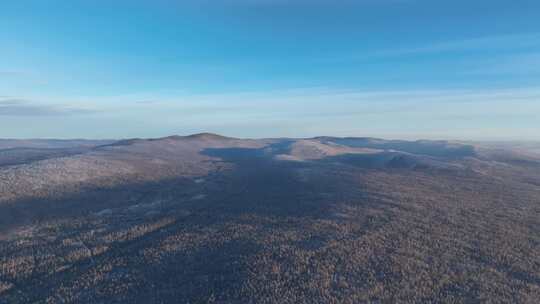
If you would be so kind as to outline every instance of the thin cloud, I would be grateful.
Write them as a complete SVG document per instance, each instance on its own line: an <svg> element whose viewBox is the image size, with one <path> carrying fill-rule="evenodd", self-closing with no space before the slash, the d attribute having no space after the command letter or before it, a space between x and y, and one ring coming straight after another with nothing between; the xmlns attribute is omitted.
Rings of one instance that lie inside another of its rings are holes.
<svg viewBox="0 0 540 304"><path fill-rule="evenodd" d="M137 104L157 104L162 102L158 100L157 100L139 100L134 102Z"/></svg>
<svg viewBox="0 0 540 304"><path fill-rule="evenodd" d="M0 77L6 77L13 78L11 77L22 78L30 78L28 79L38 78L38 77L35 72L28 71L24 70L0 70Z"/></svg>
<svg viewBox="0 0 540 304"><path fill-rule="evenodd" d="M45 104L40 104L24 99L10 98L12 99L4 99L0 100L0 116L45 116L68 115L87 114L95 112L95 110L86 109L68 106L53 105Z"/></svg>
<svg viewBox="0 0 540 304"><path fill-rule="evenodd" d="M496 74L513 75L540 75L540 53L528 53L526 54L518 54L507 56L502 56L496 60L490 60L483 66L471 69L468 73L474 75Z"/></svg>
<svg viewBox="0 0 540 304"><path fill-rule="evenodd" d="M28 74L26 73L21 71L7 70L0 70L0 76L23 76Z"/></svg>
<svg viewBox="0 0 540 304"><path fill-rule="evenodd" d="M540 46L540 36L539 32L534 34L505 35L493 36L488 36L462 40L450 41L434 43L428 45L424 45L416 47L405 48L378 52L377 55L384 56L390 56L409 55L433 53L458 52L461 51L471 51L475 50L484 51L487 49L510 50L520 49Z"/></svg>
<svg viewBox="0 0 540 304"><path fill-rule="evenodd" d="M354 60L369 60L385 58L396 58L410 56L421 56L429 54L454 53L466 52L469 53L483 53L487 50L494 51L494 50L503 51L517 51L522 52L540 47L540 33L531 33L527 34L502 35L492 36L486 36L467 39L434 42L418 45L405 46L401 48L389 49L382 49L360 54L342 54L338 57L333 56L329 57L319 58L316 62L338 62Z"/></svg>

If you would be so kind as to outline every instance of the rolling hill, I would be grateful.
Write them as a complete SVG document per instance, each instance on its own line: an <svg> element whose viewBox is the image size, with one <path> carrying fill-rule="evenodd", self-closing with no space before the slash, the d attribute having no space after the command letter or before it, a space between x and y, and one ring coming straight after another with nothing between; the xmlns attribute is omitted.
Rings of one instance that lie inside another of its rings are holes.
<svg viewBox="0 0 540 304"><path fill-rule="evenodd" d="M479 303L536 303L540 297L540 160L531 144L474 143L438 141L406 141L369 138L317 137L313 138L241 139L206 133L187 136L111 141L0 141L0 303Z"/></svg>

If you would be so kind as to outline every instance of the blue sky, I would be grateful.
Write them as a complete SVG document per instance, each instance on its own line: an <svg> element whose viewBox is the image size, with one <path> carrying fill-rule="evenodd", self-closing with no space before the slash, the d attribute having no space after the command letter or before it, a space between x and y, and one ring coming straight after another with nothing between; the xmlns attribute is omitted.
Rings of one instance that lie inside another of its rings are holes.
<svg viewBox="0 0 540 304"><path fill-rule="evenodd" d="M7 1L0 2L0 137L19 138L53 137L60 138L104 138L153 137L209 131L231 136L252 137L336 135L340 136L371 136L412 139L419 138L509 140L540 140L540 1L516 1L330 0L117 1Z"/></svg>

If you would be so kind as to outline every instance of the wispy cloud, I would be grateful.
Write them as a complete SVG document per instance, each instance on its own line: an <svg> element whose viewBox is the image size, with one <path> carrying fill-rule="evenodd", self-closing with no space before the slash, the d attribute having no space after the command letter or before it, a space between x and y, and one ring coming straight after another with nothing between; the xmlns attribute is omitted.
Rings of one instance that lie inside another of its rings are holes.
<svg viewBox="0 0 540 304"><path fill-rule="evenodd" d="M337 65L342 64L355 65L366 64L367 69L373 72L376 77L379 72L386 71L388 65L393 64L400 66L400 70L396 72L395 78L410 74L416 77L423 77L417 75L433 75L440 78L444 78L446 73L463 76L462 81L467 77L474 82L482 81L481 76L490 75L501 77L519 75L531 75L540 73L540 63L538 55L540 51L540 33L486 36L467 39L432 41L427 41L423 43L405 45L391 49L382 48L360 51L356 53L326 55L316 59L317 64ZM509 83L514 80L508 79Z"/></svg>
<svg viewBox="0 0 540 304"><path fill-rule="evenodd" d="M14 70L0 70L0 80L4 81L10 81L10 80L26 82L30 83L34 85L43 85L48 83L48 79L42 75L34 71L22 70L12 69Z"/></svg>
<svg viewBox="0 0 540 304"><path fill-rule="evenodd" d="M540 87L499 89L425 90L387 90L375 91L352 89L327 88L323 87L215 94L159 96L147 93L143 96L117 97L102 97L85 100L46 98L49 105L30 101L38 98L16 99L12 98L0 100L0 115L11 115L16 119L0 119L0 132L14 136L5 129L22 120L17 115L33 119L38 115L44 126L40 134L51 137L152 137L208 131L241 137L270 137L281 136L306 137L324 134L348 136L373 136L406 138L503 139L537 139L540 117ZM29 129L22 135L35 136L36 129ZM99 109L95 115L77 115L92 112L86 109ZM150 103L140 103L141 100L156 100ZM66 119L55 119L60 115L67 115ZM72 106L59 106L60 102ZM53 105L54 100L60 101Z"/></svg>
<svg viewBox="0 0 540 304"><path fill-rule="evenodd" d="M531 34L500 35L496 36L487 36L468 39L450 41L436 42L416 46L412 46L390 50L382 50L375 55L384 56L419 55L431 53L441 53L471 51L481 51L485 52L487 50L491 51L496 50L516 50L540 47L540 33L535 33Z"/></svg>
<svg viewBox="0 0 540 304"><path fill-rule="evenodd" d="M4 70L0 70L0 77L3 78L17 78L34 79L38 79L41 77L34 71L32 71L20 69L2 69Z"/></svg>
<svg viewBox="0 0 540 304"><path fill-rule="evenodd" d="M69 106L46 104L41 104L30 101L30 100L14 98L9 98L7 99L0 99L0 116L46 116L67 115L86 114L95 112L95 110L80 108Z"/></svg>
<svg viewBox="0 0 540 304"><path fill-rule="evenodd" d="M143 100L139 100L134 102L137 104L156 104L161 102L159 100L145 99Z"/></svg>
<svg viewBox="0 0 540 304"><path fill-rule="evenodd" d="M533 53L522 53L503 56L499 56L499 58L489 60L481 66L471 68L468 72L468 74L475 75L497 74L512 75L512 76L519 75L540 75L540 52L535 52Z"/></svg>
<svg viewBox="0 0 540 304"><path fill-rule="evenodd" d="M11 70L0 70L0 77L5 76L10 76L8 77L17 76L24 76L28 75L28 73L23 71Z"/></svg>

